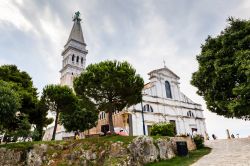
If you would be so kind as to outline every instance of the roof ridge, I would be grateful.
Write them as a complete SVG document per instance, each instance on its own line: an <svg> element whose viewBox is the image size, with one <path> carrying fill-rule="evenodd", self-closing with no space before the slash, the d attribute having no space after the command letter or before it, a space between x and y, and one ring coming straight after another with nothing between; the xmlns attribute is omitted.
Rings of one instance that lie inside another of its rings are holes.
<svg viewBox="0 0 250 166"><path fill-rule="evenodd" d="M152 73L164 70L166 70L173 74L176 78L180 79L180 77L171 70L169 68L165 67L162 68L153 70L148 73L149 76L151 73Z"/></svg>

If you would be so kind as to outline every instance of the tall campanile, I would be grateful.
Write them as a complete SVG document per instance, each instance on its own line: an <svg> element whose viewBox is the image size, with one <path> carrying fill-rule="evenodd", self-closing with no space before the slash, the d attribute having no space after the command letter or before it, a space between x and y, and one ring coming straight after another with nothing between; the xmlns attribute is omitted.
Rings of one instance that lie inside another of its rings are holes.
<svg viewBox="0 0 250 166"><path fill-rule="evenodd" d="M61 85L67 85L71 88L73 88L73 83L74 77L79 76L81 72L85 69L86 57L86 56L88 52L86 49L86 43L85 43L82 31L81 25L80 12L78 12L80 11L76 12L73 18L73 22L74 22L70 35L67 42L64 47L64 49L62 53L63 58L62 69L60 70L61 76L60 81Z"/></svg>

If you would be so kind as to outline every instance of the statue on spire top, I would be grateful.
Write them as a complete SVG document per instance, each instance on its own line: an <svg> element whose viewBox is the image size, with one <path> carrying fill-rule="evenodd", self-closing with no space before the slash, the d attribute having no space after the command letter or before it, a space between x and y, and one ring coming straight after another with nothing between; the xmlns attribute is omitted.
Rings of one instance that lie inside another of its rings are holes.
<svg viewBox="0 0 250 166"><path fill-rule="evenodd" d="M78 11L76 12L75 13L75 14L73 18L73 21L77 20L75 21L81 21L80 14L80 12Z"/></svg>

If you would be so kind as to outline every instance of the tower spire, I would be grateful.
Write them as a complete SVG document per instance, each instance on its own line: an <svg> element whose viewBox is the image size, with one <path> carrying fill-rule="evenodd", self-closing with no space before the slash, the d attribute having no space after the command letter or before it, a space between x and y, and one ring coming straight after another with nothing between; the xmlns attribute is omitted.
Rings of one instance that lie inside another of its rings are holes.
<svg viewBox="0 0 250 166"><path fill-rule="evenodd" d="M79 12L75 12L75 14L73 18L74 24L73 26L67 42L67 43L71 41L69 40L74 40L82 44L86 45L84 39L82 31L81 24L80 12L78 11Z"/></svg>
<svg viewBox="0 0 250 166"><path fill-rule="evenodd" d="M62 69L60 70L61 74L61 84L63 85L67 85L72 88L73 88L73 82L74 78L80 75L81 73L85 68L86 56L88 52L86 49L86 45L84 39L81 26L80 11L76 12L73 18L74 23L70 33L69 37L62 53L63 59L62 65Z"/></svg>

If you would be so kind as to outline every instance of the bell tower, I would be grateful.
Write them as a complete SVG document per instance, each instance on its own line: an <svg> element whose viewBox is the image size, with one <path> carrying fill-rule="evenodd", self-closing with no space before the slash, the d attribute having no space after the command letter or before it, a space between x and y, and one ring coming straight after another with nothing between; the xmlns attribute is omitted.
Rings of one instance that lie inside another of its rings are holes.
<svg viewBox="0 0 250 166"><path fill-rule="evenodd" d="M73 81L75 77L80 75L81 72L85 69L86 57L86 56L88 52L86 49L86 42L85 44L81 26L80 11L76 12L73 18L73 22L74 22L70 35L67 42L64 47L64 49L61 55L63 56L62 68L60 71L61 75L60 82L61 85L67 85L71 88L73 88Z"/></svg>

